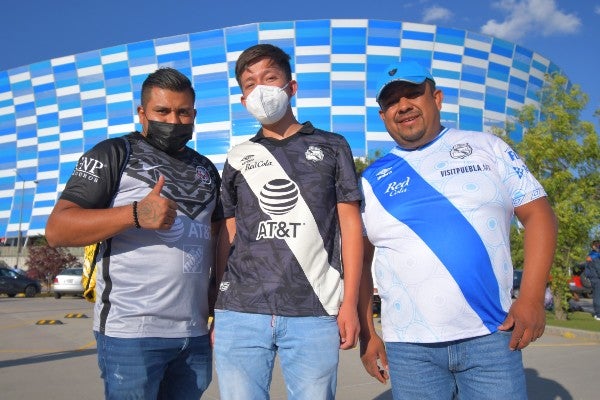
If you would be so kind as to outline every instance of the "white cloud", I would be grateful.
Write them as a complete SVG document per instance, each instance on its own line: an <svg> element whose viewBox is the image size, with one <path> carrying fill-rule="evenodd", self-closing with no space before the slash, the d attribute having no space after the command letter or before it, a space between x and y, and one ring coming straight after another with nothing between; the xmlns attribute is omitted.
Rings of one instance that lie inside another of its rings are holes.
<svg viewBox="0 0 600 400"><path fill-rule="evenodd" d="M600 15L600 5L598 5L594 7L594 11L595 13Z"/></svg>
<svg viewBox="0 0 600 400"><path fill-rule="evenodd" d="M422 22L427 23L443 21L449 20L453 17L453 13L448 9L438 6L433 6L423 11L423 18Z"/></svg>
<svg viewBox="0 0 600 400"><path fill-rule="evenodd" d="M507 15L504 21L500 22L493 19L488 21L481 29L482 33L512 41L519 39L527 35L534 34L538 34L545 37L562 34L569 34L577 32L581 25L581 20L574 14L569 14L557 9L556 0L501 0L492 4L492 6L499 9Z"/></svg>

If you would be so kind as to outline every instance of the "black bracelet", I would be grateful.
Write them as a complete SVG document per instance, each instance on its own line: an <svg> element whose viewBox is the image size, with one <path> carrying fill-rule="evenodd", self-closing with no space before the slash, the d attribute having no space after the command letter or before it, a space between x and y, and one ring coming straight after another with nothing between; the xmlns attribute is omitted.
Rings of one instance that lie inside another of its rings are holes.
<svg viewBox="0 0 600 400"><path fill-rule="evenodd" d="M141 229L141 226L138 219L137 207L138 203L137 201L133 201L133 217L135 226L137 229Z"/></svg>

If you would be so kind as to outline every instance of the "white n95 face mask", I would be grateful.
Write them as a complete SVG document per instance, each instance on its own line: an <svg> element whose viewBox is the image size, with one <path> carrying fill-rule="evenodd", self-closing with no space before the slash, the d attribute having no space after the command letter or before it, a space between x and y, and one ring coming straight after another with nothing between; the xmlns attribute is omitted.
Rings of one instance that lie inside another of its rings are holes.
<svg viewBox="0 0 600 400"><path fill-rule="evenodd" d="M289 84L289 82L281 88L275 86L257 85L246 98L246 108L261 124L266 125L274 124L283 118L289 104L289 99L285 89Z"/></svg>

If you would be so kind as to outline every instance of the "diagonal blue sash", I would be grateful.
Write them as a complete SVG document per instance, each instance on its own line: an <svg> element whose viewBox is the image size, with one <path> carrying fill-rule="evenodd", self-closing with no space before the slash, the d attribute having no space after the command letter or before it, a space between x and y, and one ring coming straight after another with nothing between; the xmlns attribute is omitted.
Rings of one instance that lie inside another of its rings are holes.
<svg viewBox="0 0 600 400"><path fill-rule="evenodd" d="M428 183L402 158L391 153L375 163L389 168L393 171L389 176L378 180L375 174L383 168L372 168L366 171L365 177L371 186L375 195L386 211L396 219L407 226L424 242L439 259L459 286L466 300L489 330L493 332L504 319L506 314L501 305L498 285L486 247L477 232L460 211L451 202Z"/></svg>

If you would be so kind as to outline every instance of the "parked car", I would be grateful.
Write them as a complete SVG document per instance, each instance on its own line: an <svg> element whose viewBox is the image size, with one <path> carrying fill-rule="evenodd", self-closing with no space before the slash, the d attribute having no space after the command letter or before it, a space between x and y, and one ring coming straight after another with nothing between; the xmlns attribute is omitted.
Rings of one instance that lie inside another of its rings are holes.
<svg viewBox="0 0 600 400"><path fill-rule="evenodd" d="M373 300L373 312L374 316L380 316L381 314L381 299L378 293L378 289L374 287Z"/></svg>
<svg viewBox="0 0 600 400"><path fill-rule="evenodd" d="M77 267L75 268L68 268L64 269L54 278L53 287L54 297L59 300L63 295L68 294L78 296L83 296L83 289L81 281L82 279L83 267Z"/></svg>
<svg viewBox="0 0 600 400"><path fill-rule="evenodd" d="M40 282L34 279L27 277L27 275L14 269L1 267L0 270L0 294L6 294L10 297L13 297L20 293L24 293L26 297L33 297L41 292L41 286Z"/></svg>
<svg viewBox="0 0 600 400"><path fill-rule="evenodd" d="M513 285L511 293L513 299L514 298L518 298L520 291L520 286L522 278L523 270L519 270L515 269L513 272Z"/></svg>

